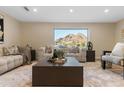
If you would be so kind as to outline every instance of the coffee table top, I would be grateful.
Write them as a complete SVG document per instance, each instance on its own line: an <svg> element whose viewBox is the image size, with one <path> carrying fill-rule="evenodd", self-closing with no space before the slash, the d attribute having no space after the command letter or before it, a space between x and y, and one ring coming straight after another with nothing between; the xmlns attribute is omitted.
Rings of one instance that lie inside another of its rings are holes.
<svg viewBox="0 0 124 93"><path fill-rule="evenodd" d="M47 67L45 66L49 67L47 66L52 67L54 66L57 67L59 66L60 68L60 66L64 67L68 66L66 67L74 67L72 66L77 67L84 67L80 64L82 63L79 63L79 62L76 58L72 57L66 57L67 61L63 64L56 64L48 62L48 59L45 59L33 66Z"/></svg>

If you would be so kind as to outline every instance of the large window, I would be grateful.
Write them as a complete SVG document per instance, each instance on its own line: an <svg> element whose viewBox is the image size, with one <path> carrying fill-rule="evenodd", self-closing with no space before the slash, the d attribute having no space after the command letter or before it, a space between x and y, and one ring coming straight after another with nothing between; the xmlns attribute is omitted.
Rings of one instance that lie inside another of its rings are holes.
<svg viewBox="0 0 124 93"><path fill-rule="evenodd" d="M55 38L54 36L55 40L55 44L57 45L70 46L77 46L81 48L85 48L87 43L88 37L88 29L78 28L56 28L54 32L55 32Z"/></svg>

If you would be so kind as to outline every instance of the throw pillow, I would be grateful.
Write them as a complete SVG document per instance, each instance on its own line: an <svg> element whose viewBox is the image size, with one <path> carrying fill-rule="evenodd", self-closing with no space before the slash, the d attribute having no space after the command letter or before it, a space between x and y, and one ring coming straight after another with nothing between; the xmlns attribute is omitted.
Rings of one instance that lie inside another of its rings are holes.
<svg viewBox="0 0 124 93"><path fill-rule="evenodd" d="M45 49L45 53L51 54L52 52L52 47L50 46L46 46Z"/></svg>
<svg viewBox="0 0 124 93"><path fill-rule="evenodd" d="M0 47L0 57L3 56L3 47Z"/></svg>
<svg viewBox="0 0 124 93"><path fill-rule="evenodd" d="M44 54L45 52L45 47L40 47L39 50L41 54Z"/></svg>
<svg viewBox="0 0 124 93"><path fill-rule="evenodd" d="M3 54L4 56L8 56L9 54L9 52L7 48L5 47L3 47Z"/></svg>
<svg viewBox="0 0 124 93"><path fill-rule="evenodd" d="M24 53L25 49L24 47L18 46L18 50L20 54L23 53Z"/></svg>

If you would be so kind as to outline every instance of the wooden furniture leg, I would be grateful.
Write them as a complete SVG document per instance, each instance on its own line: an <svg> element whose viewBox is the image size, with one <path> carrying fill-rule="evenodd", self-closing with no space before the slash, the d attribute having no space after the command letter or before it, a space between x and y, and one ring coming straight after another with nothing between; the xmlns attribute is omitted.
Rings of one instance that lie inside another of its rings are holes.
<svg viewBox="0 0 124 93"><path fill-rule="evenodd" d="M105 71L106 67L106 61L102 61L102 67Z"/></svg>
<svg viewBox="0 0 124 93"><path fill-rule="evenodd" d="M124 58L123 60L123 80L124 78Z"/></svg>

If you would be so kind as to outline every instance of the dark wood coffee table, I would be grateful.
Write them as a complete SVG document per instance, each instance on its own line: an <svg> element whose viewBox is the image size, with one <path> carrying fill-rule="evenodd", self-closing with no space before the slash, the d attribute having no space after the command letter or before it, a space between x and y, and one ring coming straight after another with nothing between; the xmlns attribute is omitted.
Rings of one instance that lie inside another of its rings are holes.
<svg viewBox="0 0 124 93"><path fill-rule="evenodd" d="M47 62L47 59L43 60L41 61L43 62L40 62L33 66L32 73L33 74L32 77L33 75L32 80L32 86L83 86L83 66L73 57L67 57L67 62L66 62L63 64L62 65L54 64Z"/></svg>

